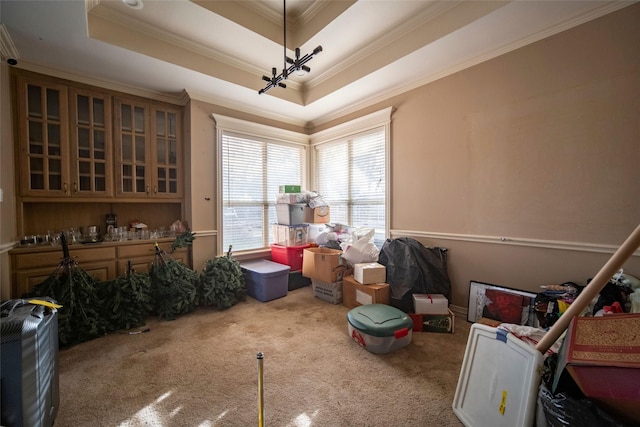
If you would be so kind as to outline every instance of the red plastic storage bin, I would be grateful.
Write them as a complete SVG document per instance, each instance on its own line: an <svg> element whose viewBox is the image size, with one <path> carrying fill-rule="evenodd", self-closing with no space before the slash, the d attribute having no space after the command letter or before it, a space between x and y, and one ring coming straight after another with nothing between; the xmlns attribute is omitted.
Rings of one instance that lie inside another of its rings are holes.
<svg viewBox="0 0 640 427"><path fill-rule="evenodd" d="M303 250L312 246L309 244L294 246L284 246L276 244L272 244L271 249L272 261L282 264L288 265L291 267L291 271L297 271L302 269L303 255Z"/></svg>

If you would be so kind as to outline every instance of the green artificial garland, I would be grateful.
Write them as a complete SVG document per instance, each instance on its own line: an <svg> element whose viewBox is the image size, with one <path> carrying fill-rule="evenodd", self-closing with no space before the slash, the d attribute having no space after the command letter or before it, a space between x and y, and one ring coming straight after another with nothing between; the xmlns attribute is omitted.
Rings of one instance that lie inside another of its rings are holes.
<svg viewBox="0 0 640 427"><path fill-rule="evenodd" d="M129 261L126 274L111 281L101 283L98 289L99 298L102 303L103 314L107 323L107 330L110 332L122 329L129 329L145 325L145 317L154 310L150 275L143 273L135 273L132 268L131 261Z"/></svg>
<svg viewBox="0 0 640 427"><path fill-rule="evenodd" d="M231 257L231 245L226 255L217 257L212 260L207 260L202 274L200 278L199 292L201 303L208 306L214 306L223 310L231 307L246 298L244 277L239 262Z"/></svg>
<svg viewBox="0 0 640 427"><path fill-rule="evenodd" d="M199 280L198 274L180 262L176 261L167 254L155 243L155 257L149 273L151 280L155 304L155 309L156 313L160 318L168 320L173 320L179 315L187 313L194 310L198 303L197 299L198 295L197 289Z"/></svg>
<svg viewBox="0 0 640 427"><path fill-rule="evenodd" d="M58 332L60 348L83 342L104 335L107 331L107 325L99 309L101 305L96 292L98 281L78 266L77 262L70 257L66 240L61 232L61 238L64 257L55 270L48 278L23 296L24 298L41 297L50 297L62 306L58 312Z"/></svg>
<svg viewBox="0 0 640 427"><path fill-rule="evenodd" d="M182 234L176 237L176 238L172 244L170 249L170 253L176 252L174 251L179 248L192 246L193 241L195 238L195 233L193 232L187 231Z"/></svg>

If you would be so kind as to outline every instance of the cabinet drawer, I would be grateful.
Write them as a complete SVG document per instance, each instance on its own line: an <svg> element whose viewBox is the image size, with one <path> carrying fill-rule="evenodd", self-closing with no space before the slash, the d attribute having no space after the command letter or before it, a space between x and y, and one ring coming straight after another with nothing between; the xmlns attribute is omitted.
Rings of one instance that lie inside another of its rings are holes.
<svg viewBox="0 0 640 427"><path fill-rule="evenodd" d="M118 247L118 259L125 259L137 257L151 256L155 255L155 246L152 241L148 241L146 244L142 244L121 246ZM173 242L163 242L158 244L165 252L173 257L176 254L186 252L186 248L179 248L174 254L170 254L171 246Z"/></svg>
<svg viewBox="0 0 640 427"><path fill-rule="evenodd" d="M155 258L155 255L148 255L141 257L131 257L124 260L121 256L117 263L118 267L117 268L118 275L126 274L128 267L128 262L131 261L133 270L137 273L148 273ZM186 249L175 250L174 254L170 254L171 258L186 265L188 260L188 254Z"/></svg>
<svg viewBox="0 0 640 427"><path fill-rule="evenodd" d="M55 271L55 267L50 267L35 268L16 272L16 280L14 292L15 297L20 297L25 293L32 290L33 287L43 282ZM99 281L105 281L114 279L116 275L116 263L113 261L103 261L84 264L80 267Z"/></svg>
<svg viewBox="0 0 640 427"><path fill-rule="evenodd" d="M63 258L62 250L57 251L35 252L34 253L16 254L15 261L16 269L21 269L38 267L53 266L57 265ZM116 252L114 247L96 247L92 248L70 248L70 256L82 266L83 263L102 260L110 260L115 259Z"/></svg>

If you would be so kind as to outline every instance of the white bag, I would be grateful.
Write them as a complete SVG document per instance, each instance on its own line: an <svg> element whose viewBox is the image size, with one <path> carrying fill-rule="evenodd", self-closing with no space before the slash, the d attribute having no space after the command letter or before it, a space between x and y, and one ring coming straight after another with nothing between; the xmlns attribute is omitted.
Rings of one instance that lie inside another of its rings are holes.
<svg viewBox="0 0 640 427"><path fill-rule="evenodd" d="M379 253L379 251L374 242L375 229L360 229L351 233L348 239L340 243L340 246L343 252L342 257L349 264L353 266L354 264L363 263L377 262Z"/></svg>

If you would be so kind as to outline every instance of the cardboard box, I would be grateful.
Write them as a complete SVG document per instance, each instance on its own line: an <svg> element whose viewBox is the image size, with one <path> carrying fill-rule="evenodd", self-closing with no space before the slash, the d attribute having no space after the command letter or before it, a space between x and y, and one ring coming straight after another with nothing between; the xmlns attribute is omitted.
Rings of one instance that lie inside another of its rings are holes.
<svg viewBox="0 0 640 427"><path fill-rule="evenodd" d="M325 282L314 279L311 279L312 287L315 297L327 302L334 304L339 304L343 302L343 282L341 281L330 283Z"/></svg>
<svg viewBox="0 0 640 427"><path fill-rule="evenodd" d="M304 221L304 214L305 204L276 204L276 212L277 216L278 224L291 225L298 225L309 221Z"/></svg>
<svg viewBox="0 0 640 427"><path fill-rule="evenodd" d="M330 206L322 206L313 208L307 207L304 208L304 222L309 223L326 223L330 222Z"/></svg>
<svg viewBox="0 0 640 427"><path fill-rule="evenodd" d="M302 274L306 277L328 283L333 283L341 280L344 267L341 263L341 250L325 248L320 247L318 248L310 248L304 249L303 256Z"/></svg>
<svg viewBox="0 0 640 427"><path fill-rule="evenodd" d="M420 314L428 314L447 315L449 312L448 305L448 301L444 295L438 294L413 294L414 308L415 313Z"/></svg>
<svg viewBox="0 0 640 427"><path fill-rule="evenodd" d="M607 411L624 421L636 424L640 422L640 351L640 313L632 314L614 314L598 317L576 317L572 319L558 357L558 363L553 385L554 391L564 370L568 372L585 396L599 404Z"/></svg>
<svg viewBox="0 0 640 427"><path fill-rule="evenodd" d="M298 246L308 244L308 225L306 224L291 225L273 224L272 227L272 231L275 243L282 246Z"/></svg>
<svg viewBox="0 0 640 427"><path fill-rule="evenodd" d="M279 193L300 193L301 191L301 186L299 185L280 185L279 188Z"/></svg>
<svg viewBox="0 0 640 427"><path fill-rule="evenodd" d="M449 309L447 314L409 314L409 315L413 321L413 331L419 332L454 333L455 319L454 313Z"/></svg>
<svg viewBox="0 0 640 427"><path fill-rule="evenodd" d="M390 299L390 286L386 283L381 283L364 285L356 281L353 275L343 276L343 303L346 307L353 308L361 305L372 304L384 304L389 305Z"/></svg>
<svg viewBox="0 0 640 427"><path fill-rule="evenodd" d="M383 264L375 263L360 263L354 264L354 277L357 282L363 284L386 283L386 268Z"/></svg>

